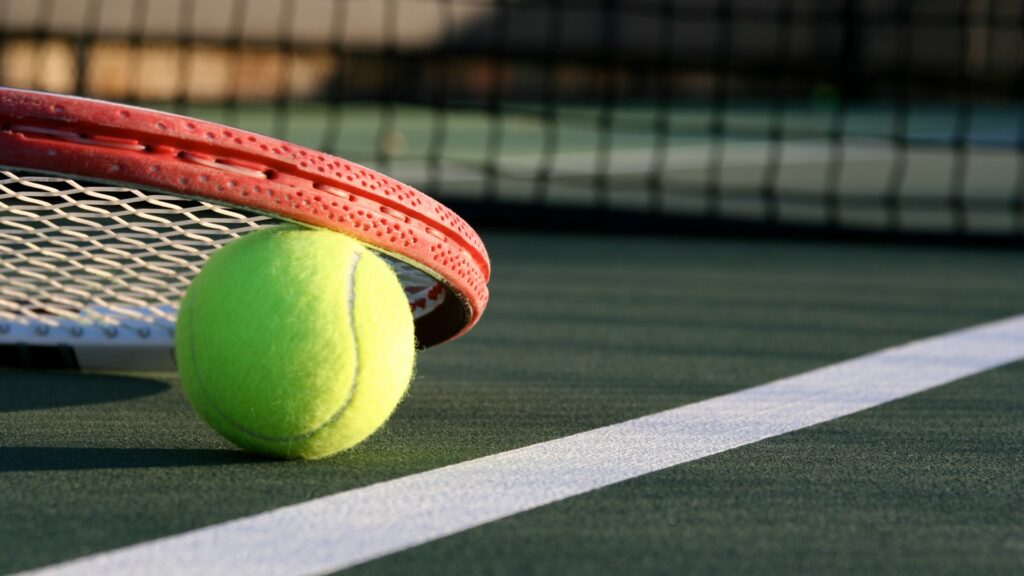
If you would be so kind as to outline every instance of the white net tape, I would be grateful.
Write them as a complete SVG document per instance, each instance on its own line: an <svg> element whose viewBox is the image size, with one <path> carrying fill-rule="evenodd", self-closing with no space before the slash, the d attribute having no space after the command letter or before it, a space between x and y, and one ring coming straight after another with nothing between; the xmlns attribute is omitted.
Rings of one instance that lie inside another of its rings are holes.
<svg viewBox="0 0 1024 576"><path fill-rule="evenodd" d="M110 336L126 329L141 338L172 334L178 303L193 278L211 254L227 242L257 228L278 222L267 216L210 203L118 186L87 184L68 178L0 170L0 337L28 329L40 337L55 332L78 336L85 328L101 328ZM436 280L406 264L390 259L412 302L437 289ZM441 301L435 297L429 306L416 309L418 316L427 313Z"/></svg>

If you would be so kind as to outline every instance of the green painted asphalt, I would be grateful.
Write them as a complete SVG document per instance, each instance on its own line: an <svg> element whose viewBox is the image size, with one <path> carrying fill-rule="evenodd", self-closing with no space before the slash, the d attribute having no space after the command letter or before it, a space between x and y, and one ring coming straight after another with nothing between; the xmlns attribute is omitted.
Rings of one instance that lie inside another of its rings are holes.
<svg viewBox="0 0 1024 576"><path fill-rule="evenodd" d="M365 444L338 457L316 462L277 462L245 455L219 438L195 416L172 375L160 378L0 372L0 572L16 571L138 542L562 436L745 388L903 342L1021 312L1024 253L978 249L674 238L633 238L484 232L494 265L491 306L479 326L464 339L421 353L413 389L388 425ZM363 574L677 574L1012 574L1024 567L1022 456L1024 441L1024 366L1016 364L876 409L674 468L529 512L357 567Z"/></svg>

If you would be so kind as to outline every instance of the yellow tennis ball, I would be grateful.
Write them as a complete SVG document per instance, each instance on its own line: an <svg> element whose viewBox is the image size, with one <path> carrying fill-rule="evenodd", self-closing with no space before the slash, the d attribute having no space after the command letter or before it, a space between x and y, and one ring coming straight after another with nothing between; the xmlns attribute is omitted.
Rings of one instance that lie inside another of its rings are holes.
<svg viewBox="0 0 1024 576"><path fill-rule="evenodd" d="M241 448L276 457L313 459L329 456L365 440L387 420L405 394L412 376L414 363L414 324L408 301L394 272L385 261L351 238L335 232L280 226L253 232L223 247L211 257L189 287L180 309L176 335L176 353L182 385L198 413L215 429Z"/></svg>

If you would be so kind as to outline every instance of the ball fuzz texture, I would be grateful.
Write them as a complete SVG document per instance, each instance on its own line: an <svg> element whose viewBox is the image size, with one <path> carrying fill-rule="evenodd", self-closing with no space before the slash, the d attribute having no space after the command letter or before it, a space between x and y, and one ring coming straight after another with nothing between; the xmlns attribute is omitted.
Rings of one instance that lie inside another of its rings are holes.
<svg viewBox="0 0 1024 576"><path fill-rule="evenodd" d="M229 244L214 254L194 279L182 303L176 331L176 352L182 384L197 412L216 430L242 448L274 457L315 459L329 456L365 440L387 420L405 394L414 370L414 322L404 290L388 264L356 241L335 232L280 226L255 231Z"/></svg>

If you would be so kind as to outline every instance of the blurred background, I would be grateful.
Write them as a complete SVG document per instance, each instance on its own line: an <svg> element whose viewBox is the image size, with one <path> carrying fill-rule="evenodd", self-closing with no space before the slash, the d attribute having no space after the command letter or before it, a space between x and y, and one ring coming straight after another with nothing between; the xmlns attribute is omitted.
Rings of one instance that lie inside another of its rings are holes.
<svg viewBox="0 0 1024 576"><path fill-rule="evenodd" d="M331 152L388 173L452 205L474 224L770 234L817 234L1020 241L1024 233L1024 3L1014 0L0 0L0 84L136 103L231 124Z"/></svg>

